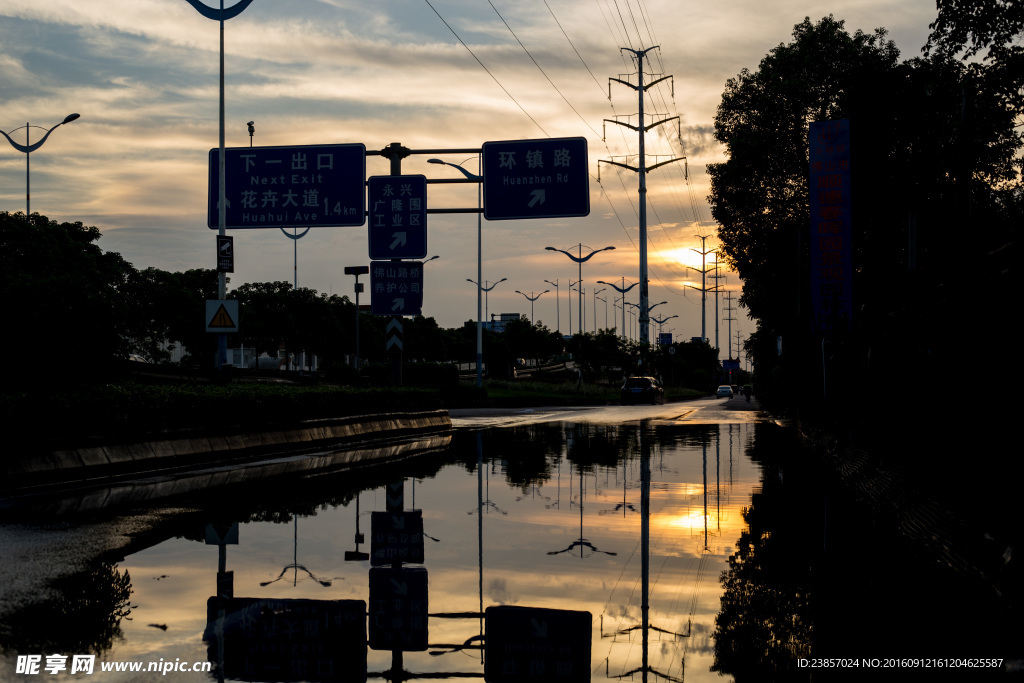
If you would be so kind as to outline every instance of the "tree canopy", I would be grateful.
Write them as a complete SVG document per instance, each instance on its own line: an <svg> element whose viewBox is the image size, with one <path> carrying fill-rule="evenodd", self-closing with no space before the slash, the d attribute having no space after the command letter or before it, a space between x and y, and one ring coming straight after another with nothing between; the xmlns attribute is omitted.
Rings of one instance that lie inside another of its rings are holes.
<svg viewBox="0 0 1024 683"><path fill-rule="evenodd" d="M843 21L828 16L813 24L808 18L794 28L792 42L772 48L754 72L746 69L727 83L715 119L716 138L726 145L727 161L709 165L712 213L718 222L724 256L745 283L741 301L759 324L747 347L755 357L763 399L776 398L783 404L821 392L823 369L809 326L809 123L848 118L850 127L852 188L854 328L847 337L835 340L837 366L852 374L869 365L881 380L907 352L939 357L934 335L944 336L938 310L961 294L950 283L951 270L959 263L985 263L1012 241L1013 227L1021 225L1021 134L1014 127L1017 110L996 83L989 68L955 59L948 49L903 62L884 30L847 32ZM1003 40L1000 23L985 41ZM961 39L944 18L949 42ZM783 337L783 356L779 357L779 337Z"/></svg>

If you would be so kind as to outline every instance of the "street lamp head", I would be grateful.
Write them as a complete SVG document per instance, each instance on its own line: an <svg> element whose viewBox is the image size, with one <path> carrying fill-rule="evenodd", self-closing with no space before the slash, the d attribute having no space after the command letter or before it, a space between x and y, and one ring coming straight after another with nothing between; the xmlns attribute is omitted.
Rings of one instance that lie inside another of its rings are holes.
<svg viewBox="0 0 1024 683"><path fill-rule="evenodd" d="M496 283L494 284L497 284L501 282L503 282L507 280L507 278L503 278Z"/></svg>
<svg viewBox="0 0 1024 683"><path fill-rule="evenodd" d="M545 250L558 251L556 248L548 246L549 247L545 247Z"/></svg>
<svg viewBox="0 0 1024 683"><path fill-rule="evenodd" d="M80 114L76 113L72 113L67 116L61 123L64 124L71 122L80 118Z"/></svg>
<svg viewBox="0 0 1024 683"><path fill-rule="evenodd" d="M427 160L428 163L435 164L439 164L443 165L447 163L437 158L432 158Z"/></svg>

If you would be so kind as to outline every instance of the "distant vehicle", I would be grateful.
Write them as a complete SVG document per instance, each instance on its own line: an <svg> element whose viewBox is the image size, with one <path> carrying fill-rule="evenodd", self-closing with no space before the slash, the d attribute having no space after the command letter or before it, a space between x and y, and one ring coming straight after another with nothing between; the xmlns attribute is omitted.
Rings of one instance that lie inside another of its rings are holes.
<svg viewBox="0 0 1024 683"><path fill-rule="evenodd" d="M638 403L642 402L654 404L664 404L664 391L658 380L652 377L630 377L624 381L620 393L622 404Z"/></svg>
<svg viewBox="0 0 1024 683"><path fill-rule="evenodd" d="M722 385L718 387L716 396L719 398L733 398L733 392L731 386L727 385Z"/></svg>
<svg viewBox="0 0 1024 683"><path fill-rule="evenodd" d="M737 396L740 395L741 391L739 385L731 385L733 396Z"/></svg>

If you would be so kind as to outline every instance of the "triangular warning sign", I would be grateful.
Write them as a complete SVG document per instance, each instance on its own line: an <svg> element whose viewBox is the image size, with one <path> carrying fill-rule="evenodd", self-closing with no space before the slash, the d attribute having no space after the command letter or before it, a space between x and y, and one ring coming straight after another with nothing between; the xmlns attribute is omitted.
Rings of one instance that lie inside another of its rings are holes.
<svg viewBox="0 0 1024 683"><path fill-rule="evenodd" d="M237 326L222 303L209 324L209 328L222 328L233 329Z"/></svg>

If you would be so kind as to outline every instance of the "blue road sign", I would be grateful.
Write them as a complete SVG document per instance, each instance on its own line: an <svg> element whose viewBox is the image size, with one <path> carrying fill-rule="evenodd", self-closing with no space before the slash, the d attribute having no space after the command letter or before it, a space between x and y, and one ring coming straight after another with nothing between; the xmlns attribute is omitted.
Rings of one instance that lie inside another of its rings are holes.
<svg viewBox="0 0 1024 683"><path fill-rule="evenodd" d="M371 312L376 315L409 316L420 315L422 311L423 293L423 263L416 261L375 261L370 265Z"/></svg>
<svg viewBox="0 0 1024 683"><path fill-rule="evenodd" d="M374 259L414 259L425 258L427 251L427 186L426 177L422 175L403 175L399 176L373 176L368 179L368 193L369 216L368 227L369 258Z"/></svg>
<svg viewBox="0 0 1024 683"><path fill-rule="evenodd" d="M482 145L484 217L490 220L499 220L585 216L589 214L589 176L587 142L584 137L487 142Z"/></svg>
<svg viewBox="0 0 1024 683"><path fill-rule="evenodd" d="M362 143L305 146L227 148L225 152L226 228L330 227L363 225L365 218L365 147ZM218 229L219 171L219 149L211 149L209 155L209 184L208 227Z"/></svg>

